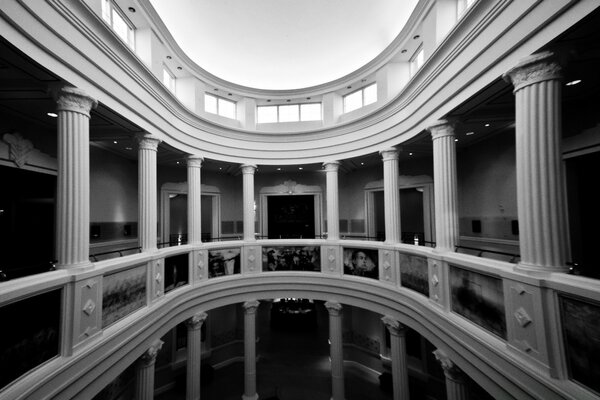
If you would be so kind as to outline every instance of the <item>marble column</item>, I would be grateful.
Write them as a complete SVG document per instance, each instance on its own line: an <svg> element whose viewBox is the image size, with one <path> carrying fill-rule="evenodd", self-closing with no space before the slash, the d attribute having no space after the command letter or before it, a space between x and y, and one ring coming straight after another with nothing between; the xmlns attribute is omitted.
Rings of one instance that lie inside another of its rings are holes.
<svg viewBox="0 0 600 400"><path fill-rule="evenodd" d="M188 191L188 244L197 244L201 243L201 169L203 158L197 155L190 155L187 159Z"/></svg>
<svg viewBox="0 0 600 400"><path fill-rule="evenodd" d="M245 164L241 166L243 177L243 211L244 209L243 218L243 227L244 235L243 239L246 241L256 240L255 233L254 185L254 175L257 168L256 165Z"/></svg>
<svg viewBox="0 0 600 400"><path fill-rule="evenodd" d="M142 134L137 137L138 141L138 204L139 208L138 229L138 241L143 251L151 251L157 249L157 151L160 140L152 135L146 134Z"/></svg>
<svg viewBox="0 0 600 400"><path fill-rule="evenodd" d="M327 240L339 240L339 204L338 181L338 174L340 163L336 160L331 162L327 162L323 164L326 172L327 207Z"/></svg>
<svg viewBox="0 0 600 400"><path fill-rule="evenodd" d="M409 387L408 366L406 352L406 328L396 320L388 316L383 316L382 321L390 333L391 345L392 375L393 381L393 400L410 400Z"/></svg>
<svg viewBox="0 0 600 400"><path fill-rule="evenodd" d="M331 363L332 383L332 393L331 400L343 400L345 396L344 379L343 356L342 325L342 304L335 302L326 302L325 305L329 314L329 330L330 352Z"/></svg>
<svg viewBox="0 0 600 400"><path fill-rule="evenodd" d="M163 343L161 340L156 340L144 353L138 360L136 366L135 400L154 400L154 389L155 363L158 352L162 347Z"/></svg>
<svg viewBox="0 0 600 400"><path fill-rule="evenodd" d="M516 103L515 123L516 127L516 156L517 196L520 251L521 261L517 267L523 270L549 272L564 272L568 270L566 264L567 248L567 223L564 196L564 186L563 169L561 153L561 69L552 52L543 52L526 58L504 75L505 80L513 83Z"/></svg>
<svg viewBox="0 0 600 400"><path fill-rule="evenodd" d="M207 317L206 313L202 312L193 316L186 321L187 329L187 365L186 388L186 400L200 400L201 376L201 328Z"/></svg>
<svg viewBox="0 0 600 400"><path fill-rule="evenodd" d="M463 372L457 367L443 350L437 349L433 353L436 358L440 363L444 371L447 394L447 400L468 400L468 390L465 381Z"/></svg>
<svg viewBox="0 0 600 400"><path fill-rule="evenodd" d="M243 304L244 312L244 393L242 397L243 400L254 400L259 398L256 389L256 313L260 303L255 300L253 301L248 301Z"/></svg>
<svg viewBox="0 0 600 400"><path fill-rule="evenodd" d="M432 136L433 146L434 178L435 227L435 232L436 250L441 251L454 251L459 239L457 192L456 146L455 141L454 124L445 120L440 120L428 129Z"/></svg>
<svg viewBox="0 0 600 400"><path fill-rule="evenodd" d="M401 240L400 212L399 174L399 156L397 148L391 148L380 151L383 162L384 188L384 200L385 232L385 243L399 243Z"/></svg>
<svg viewBox="0 0 600 400"><path fill-rule="evenodd" d="M59 268L74 268L90 264L89 254L90 204L89 138L89 129L90 111L97 106L97 101L78 88L64 86L52 91L57 105L58 122L57 135L58 143L57 216L56 254Z"/></svg>

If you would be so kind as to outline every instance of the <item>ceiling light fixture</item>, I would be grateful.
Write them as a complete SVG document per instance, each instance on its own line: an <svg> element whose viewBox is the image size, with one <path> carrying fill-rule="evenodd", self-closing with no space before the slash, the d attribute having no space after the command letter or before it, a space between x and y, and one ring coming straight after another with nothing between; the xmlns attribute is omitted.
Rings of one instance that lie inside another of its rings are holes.
<svg viewBox="0 0 600 400"><path fill-rule="evenodd" d="M132 151L132 147L125 147L125 149L130 151L131 149Z"/></svg>
<svg viewBox="0 0 600 400"><path fill-rule="evenodd" d="M476 132L468 132L464 135L468 136L472 135Z"/></svg>
<svg viewBox="0 0 600 400"><path fill-rule="evenodd" d="M52 112L48 112L47 115L48 116L55 118L59 117L58 116L57 114Z"/></svg>
<svg viewBox="0 0 600 400"><path fill-rule="evenodd" d="M407 52L407 51L408 50L404 49L400 52L403 54Z"/></svg>
<svg viewBox="0 0 600 400"><path fill-rule="evenodd" d="M360 165L364 165L364 162L361 162Z"/></svg>
<svg viewBox="0 0 600 400"><path fill-rule="evenodd" d="M347 86L347 89L351 89L353 87L351 86Z"/></svg>
<svg viewBox="0 0 600 400"><path fill-rule="evenodd" d="M565 86L571 86L576 85L582 82L582 80L578 79L576 80L574 80L566 83Z"/></svg>
<svg viewBox="0 0 600 400"><path fill-rule="evenodd" d="M291 100L289 99L287 99L286 102L291 102Z"/></svg>
<svg viewBox="0 0 600 400"><path fill-rule="evenodd" d="M169 55L167 55L166 58L170 60L171 59L173 58Z"/></svg>
<svg viewBox="0 0 600 400"><path fill-rule="evenodd" d="M460 140L456 138L455 139L454 141L457 142Z"/></svg>
<svg viewBox="0 0 600 400"><path fill-rule="evenodd" d="M269 99L267 99L267 102L271 102L271 100Z"/></svg>
<svg viewBox="0 0 600 400"><path fill-rule="evenodd" d="M178 70L182 70L182 67L180 66L177 67Z"/></svg>
<svg viewBox="0 0 600 400"><path fill-rule="evenodd" d="M303 167L300 167L297 169L302 170L303 170Z"/></svg>
<svg viewBox="0 0 600 400"><path fill-rule="evenodd" d="M275 169L278 171L281 171L281 168L279 167Z"/></svg>
<svg viewBox="0 0 600 400"><path fill-rule="evenodd" d="M306 100L311 100L311 97L307 97Z"/></svg>
<svg viewBox="0 0 600 400"><path fill-rule="evenodd" d="M232 96L232 93L228 93L228 96Z"/></svg>
<svg viewBox="0 0 600 400"><path fill-rule="evenodd" d="M411 152L410 151L409 156L412 156L414 154Z"/></svg>
<svg viewBox="0 0 600 400"><path fill-rule="evenodd" d="M112 142L115 144L119 143L115 140Z"/></svg>
<svg viewBox="0 0 600 400"><path fill-rule="evenodd" d="M488 127L491 125L488 123L487 123L483 126Z"/></svg>
<svg viewBox="0 0 600 400"><path fill-rule="evenodd" d="M129 7L128 10L133 13L137 12L136 11L134 7Z"/></svg>
<svg viewBox="0 0 600 400"><path fill-rule="evenodd" d="M412 38L414 39L415 39L415 40L420 38L420 35L416 35Z"/></svg>
<svg viewBox="0 0 600 400"><path fill-rule="evenodd" d="M179 160L178 162L177 160L176 164L180 164Z"/></svg>

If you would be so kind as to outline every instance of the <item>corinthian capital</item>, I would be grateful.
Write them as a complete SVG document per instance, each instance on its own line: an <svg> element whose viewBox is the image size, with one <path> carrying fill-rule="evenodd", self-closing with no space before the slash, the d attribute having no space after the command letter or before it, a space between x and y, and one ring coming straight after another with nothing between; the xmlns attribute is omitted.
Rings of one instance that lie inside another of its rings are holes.
<svg viewBox="0 0 600 400"><path fill-rule="evenodd" d="M528 85L548 80L557 80L561 78L561 67L556 60L554 53L548 51L532 55L522 60L514 67L508 71L503 76L504 80L514 85L514 92Z"/></svg>
<svg viewBox="0 0 600 400"><path fill-rule="evenodd" d="M57 104L57 111L70 111L80 113L90 117L90 111L97 106L97 101L88 95L82 90L74 87L66 86L60 86L50 90Z"/></svg>
<svg viewBox="0 0 600 400"><path fill-rule="evenodd" d="M140 134L136 136L136 138L138 142L138 148L141 150L146 150L157 151L158 146L161 141L161 140L152 135L148 134Z"/></svg>

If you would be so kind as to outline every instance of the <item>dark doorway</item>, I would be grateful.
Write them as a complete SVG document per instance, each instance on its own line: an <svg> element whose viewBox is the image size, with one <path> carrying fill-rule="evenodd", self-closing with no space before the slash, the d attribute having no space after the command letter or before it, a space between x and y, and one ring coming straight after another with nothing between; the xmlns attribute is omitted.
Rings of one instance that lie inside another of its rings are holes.
<svg viewBox="0 0 600 400"><path fill-rule="evenodd" d="M314 195L285 195L283 196L268 196L268 239L287 238L315 238L314 203Z"/></svg>
<svg viewBox="0 0 600 400"><path fill-rule="evenodd" d="M423 245L424 237L424 221L423 198L423 188L407 188L400 191L401 230L402 229L401 237L403 243L414 244L419 244Z"/></svg>

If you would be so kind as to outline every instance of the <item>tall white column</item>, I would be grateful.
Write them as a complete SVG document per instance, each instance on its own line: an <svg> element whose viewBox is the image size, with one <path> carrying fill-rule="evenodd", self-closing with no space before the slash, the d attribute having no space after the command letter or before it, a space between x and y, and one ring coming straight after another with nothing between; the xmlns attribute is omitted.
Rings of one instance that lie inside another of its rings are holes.
<svg viewBox="0 0 600 400"><path fill-rule="evenodd" d="M409 388L408 369L406 354L406 328L396 320L388 316L384 316L382 320L390 334L391 344L392 373L393 381L393 400L410 400Z"/></svg>
<svg viewBox="0 0 600 400"><path fill-rule="evenodd" d="M187 159L188 189L188 243L193 244L201 243L201 167L203 160L202 156L194 155L190 155Z"/></svg>
<svg viewBox="0 0 600 400"><path fill-rule="evenodd" d="M255 299L254 301L248 301L243 304L244 312L244 365L245 369L244 374L244 394L242 397L243 400L254 400L259 398L256 389L256 314L259 304Z"/></svg>
<svg viewBox="0 0 600 400"><path fill-rule="evenodd" d="M59 268L72 268L90 264L89 257L90 188L89 159L89 122L91 109L96 107L97 101L90 97L81 90L73 87L62 87L52 92L57 103L58 123L57 134L58 140L57 218L56 252Z"/></svg>
<svg viewBox="0 0 600 400"><path fill-rule="evenodd" d="M551 52L544 52L526 58L505 74L504 78L513 83L516 103L516 157L517 191L520 251L521 261L518 267L524 270L552 272L563 272L568 270L566 264L567 248L567 233L566 210L563 196L564 192L563 170L560 147L561 143L561 69Z"/></svg>
<svg viewBox="0 0 600 400"><path fill-rule="evenodd" d="M156 340L151 346L138 360L136 366L135 400L154 400L154 388L155 364L158 351L162 348L163 342L160 340Z"/></svg>
<svg viewBox="0 0 600 400"><path fill-rule="evenodd" d="M138 241L143 251L149 251L156 250L157 244L157 151L160 139L148 134L138 135L138 203L139 207L138 230Z"/></svg>
<svg viewBox="0 0 600 400"><path fill-rule="evenodd" d="M464 374L452 361L443 350L437 349L433 353L436 358L440 363L444 371L447 395L447 400L468 400L468 390L465 383Z"/></svg>
<svg viewBox="0 0 600 400"><path fill-rule="evenodd" d="M441 251L454 251L459 239L457 191L456 146L454 128L453 124L445 120L440 120L434 125L428 128L432 136L433 146L434 176L435 227L435 232L436 250Z"/></svg>
<svg viewBox="0 0 600 400"><path fill-rule="evenodd" d="M344 379L343 356L342 327L342 304L335 302L326 302L325 305L329 314L329 330L330 352L331 363L332 383L332 400L343 400L345 396Z"/></svg>
<svg viewBox="0 0 600 400"><path fill-rule="evenodd" d="M384 188L384 196L385 236L385 243L396 243L400 242L401 238L400 211L400 200L399 185L398 181L399 177L399 155L397 148L391 148L380 151L383 162Z"/></svg>
<svg viewBox="0 0 600 400"><path fill-rule="evenodd" d="M245 164L241 166L243 177L243 204L244 210L243 219L244 240L248 241L251 240L255 240L255 221L254 198L254 174L256 170L256 165Z"/></svg>
<svg viewBox="0 0 600 400"><path fill-rule="evenodd" d="M186 388L186 400L200 400L201 376L201 329L203 324L207 317L206 313L202 312L195 315L186 321L187 329L187 365Z"/></svg>
<svg viewBox="0 0 600 400"><path fill-rule="evenodd" d="M326 172L327 207L327 240L339 240L339 204L338 181L339 161L333 161L331 162L327 162L323 164Z"/></svg>

